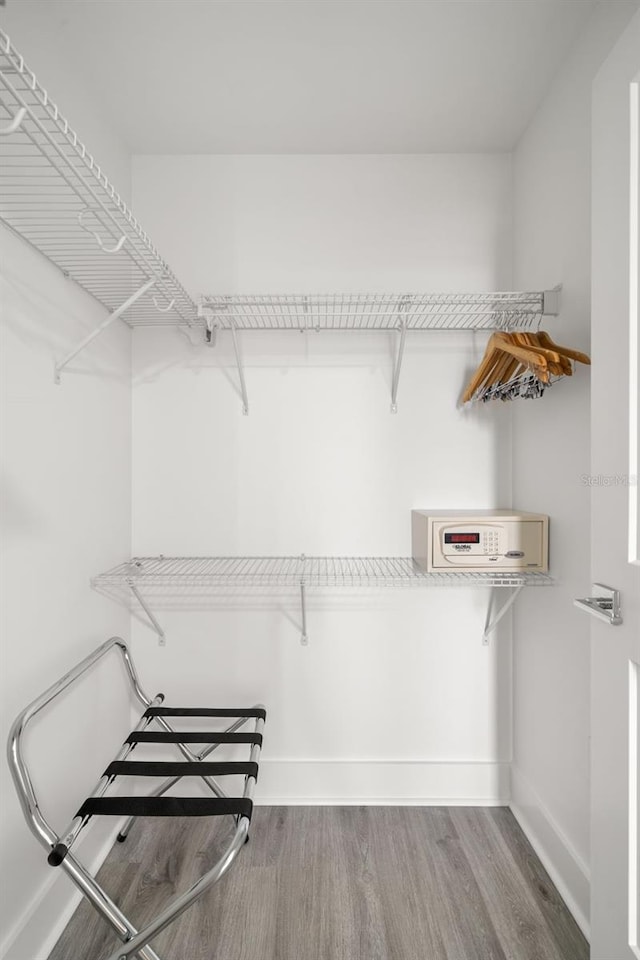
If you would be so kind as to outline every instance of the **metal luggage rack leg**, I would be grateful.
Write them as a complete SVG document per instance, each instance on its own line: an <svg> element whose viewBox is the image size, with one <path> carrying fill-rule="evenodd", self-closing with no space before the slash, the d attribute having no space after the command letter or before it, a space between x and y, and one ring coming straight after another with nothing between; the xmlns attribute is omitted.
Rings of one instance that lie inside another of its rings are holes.
<svg viewBox="0 0 640 960"><path fill-rule="evenodd" d="M184 708L163 706L164 694L159 693L151 700L142 688L127 646L121 638L110 638L22 711L12 726L8 743L8 761L23 813L30 829L48 852L49 864L63 869L87 899L109 923L123 942L110 956L108 960L127 960L133 956L143 960L161 960L149 943L227 872L248 838L266 710L260 705L249 708ZM121 653L134 694L146 709L138 723L65 830L57 834L42 813L23 754L22 737L29 722L68 687L82 676L114 647ZM73 854L71 848L90 819L98 815L129 817L117 837L123 843L136 817L233 816L235 828L231 841L217 863L186 891L174 898L144 930L138 931ZM162 778L161 786L145 796L104 796L118 776ZM127 758L139 743L174 744L186 759L182 761L133 761ZM167 717L234 718L234 722L223 731L177 731L168 723ZM165 797L166 793L181 777L200 777L215 797ZM223 744L247 744L250 748L249 761L206 762L205 758ZM244 776L244 789L241 797L228 797L214 776ZM250 719L255 720L255 730L249 733L236 732ZM198 753L191 750L187 743L206 745ZM155 723L161 728L158 732L148 729Z"/></svg>

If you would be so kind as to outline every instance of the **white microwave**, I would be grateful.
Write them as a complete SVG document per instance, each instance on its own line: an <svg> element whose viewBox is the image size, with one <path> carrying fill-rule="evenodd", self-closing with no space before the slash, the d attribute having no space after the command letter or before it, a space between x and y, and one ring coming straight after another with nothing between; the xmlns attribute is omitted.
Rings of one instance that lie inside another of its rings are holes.
<svg viewBox="0 0 640 960"><path fill-rule="evenodd" d="M548 570L548 516L537 514L497 509L482 511L444 511L412 510L412 555L417 564L427 572L463 571L472 572L489 572L493 570L516 572L527 570L544 572Z"/></svg>

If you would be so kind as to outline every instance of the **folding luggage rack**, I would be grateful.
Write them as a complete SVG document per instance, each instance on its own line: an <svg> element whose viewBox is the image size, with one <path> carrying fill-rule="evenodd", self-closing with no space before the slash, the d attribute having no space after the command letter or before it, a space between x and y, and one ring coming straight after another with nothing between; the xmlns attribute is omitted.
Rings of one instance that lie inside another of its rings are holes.
<svg viewBox="0 0 640 960"><path fill-rule="evenodd" d="M184 708L163 706L164 694L159 693L152 700L143 692L127 646L120 638L110 638L22 711L13 723L8 742L9 764L23 812L31 830L48 851L48 862L53 866L61 866L89 901L112 926L124 943L110 955L109 960L127 960L132 957L148 960L161 960L148 943L226 873L247 840L266 713L261 705L248 708ZM65 830L57 834L42 814L23 755L22 738L25 729L34 716L81 676L114 647L120 650L135 697L146 707L139 721ZM71 848L90 819L96 815L128 816L117 840L124 841L136 817L190 817L231 815L235 820L235 829L231 841L217 863L186 891L168 904L157 917L139 932L72 853ZM162 778L162 782L151 794L143 796L104 796L118 777ZM127 758L140 743L155 745L174 744L184 757L183 761L134 761ZM176 731L169 722L169 718L233 719L233 723L223 731ZM164 794L183 777L200 777L215 796L211 797L169 797ZM221 744L242 744L249 747L249 760L212 762L205 759ZM229 776L244 776L242 796L229 797L215 778ZM249 720L254 720L254 732L237 732ZM198 753L187 744L203 744ZM155 723L161 730L149 729Z"/></svg>

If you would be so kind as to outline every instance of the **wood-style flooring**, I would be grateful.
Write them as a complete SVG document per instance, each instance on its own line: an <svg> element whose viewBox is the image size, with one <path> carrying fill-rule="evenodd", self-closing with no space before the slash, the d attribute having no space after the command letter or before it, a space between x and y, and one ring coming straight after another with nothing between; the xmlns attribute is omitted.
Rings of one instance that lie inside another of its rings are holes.
<svg viewBox="0 0 640 960"><path fill-rule="evenodd" d="M249 842L227 875L152 942L162 960L588 960L588 945L508 808L428 807L256 807ZM116 844L99 874L99 882L138 928L155 916L168 899L186 888L214 863L230 835L230 819L139 820L125 843ZM106 923L85 901L78 909L51 954L49 960L104 960L119 942Z"/></svg>

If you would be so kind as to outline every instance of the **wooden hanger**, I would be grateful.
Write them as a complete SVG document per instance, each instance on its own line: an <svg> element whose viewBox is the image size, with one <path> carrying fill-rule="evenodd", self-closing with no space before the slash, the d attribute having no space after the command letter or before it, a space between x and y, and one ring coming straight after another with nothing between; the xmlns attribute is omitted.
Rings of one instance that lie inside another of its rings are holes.
<svg viewBox="0 0 640 960"><path fill-rule="evenodd" d="M556 376L560 376L564 375L571 376L573 372L571 361L568 357L557 352L540 343L537 334L528 332L515 332L512 335L518 343L535 347L546 356L550 373Z"/></svg>
<svg viewBox="0 0 640 960"><path fill-rule="evenodd" d="M590 365L591 363L589 356L581 352L556 344L551 338L547 332L541 330L536 334L541 346L551 349L568 358L575 360L584 364Z"/></svg>
<svg viewBox="0 0 640 960"><path fill-rule="evenodd" d="M548 383L549 377L548 360L541 348L517 343L512 336L506 333L498 332L492 335L487 345L484 356L476 372L469 382L462 396L463 403L469 401L481 386L491 386L512 379L520 368L527 371L531 371L543 382Z"/></svg>
<svg viewBox="0 0 640 960"><path fill-rule="evenodd" d="M462 401L467 402L477 396L479 392L513 383L518 377L532 374L545 384L549 384L550 376L571 376L573 372L572 360L590 365L590 358L582 352L561 346L555 343L545 331L532 332L519 331L514 333L496 332L490 338L482 360L477 370L469 382L462 396ZM496 389L494 396L500 396L500 390ZM507 398L509 392L505 389L503 398Z"/></svg>

